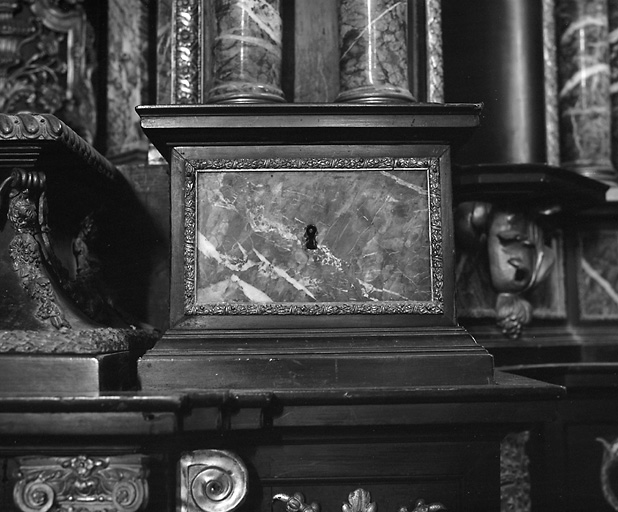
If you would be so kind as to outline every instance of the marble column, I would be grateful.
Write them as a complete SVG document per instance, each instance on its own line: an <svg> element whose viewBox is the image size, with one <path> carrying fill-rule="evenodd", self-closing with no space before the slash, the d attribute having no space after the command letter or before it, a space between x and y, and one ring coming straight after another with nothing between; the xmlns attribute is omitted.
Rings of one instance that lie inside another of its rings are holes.
<svg viewBox="0 0 618 512"><path fill-rule="evenodd" d="M407 10L407 1L393 0L339 0L340 89L336 102L386 103L415 101L408 86Z"/></svg>
<svg viewBox="0 0 618 512"><path fill-rule="evenodd" d="M610 79L611 111L611 123L612 127L611 138L611 157L614 168L618 168L618 0L608 0L609 32L610 58ZM614 181L618 181L615 176Z"/></svg>
<svg viewBox="0 0 618 512"><path fill-rule="evenodd" d="M561 158L562 165L583 175L602 180L611 179L615 174L611 161L611 111L610 88L610 64L608 29L608 15L607 0L557 0L556 5L556 18L558 49L559 104L560 112Z"/></svg>
<svg viewBox="0 0 618 512"><path fill-rule="evenodd" d="M282 36L282 24L279 9L279 0L215 0L216 35L213 50L214 84L208 94L207 102L232 102L236 103L279 102L285 101L281 88Z"/></svg>
<svg viewBox="0 0 618 512"><path fill-rule="evenodd" d="M107 38L108 44L107 81L107 121L106 156L118 162L125 161L130 154L139 155L148 153L148 141L140 127L139 117L135 112L133 106L148 103L148 33L149 27L148 8L146 2L128 2L121 0L110 0L108 4L108 29Z"/></svg>

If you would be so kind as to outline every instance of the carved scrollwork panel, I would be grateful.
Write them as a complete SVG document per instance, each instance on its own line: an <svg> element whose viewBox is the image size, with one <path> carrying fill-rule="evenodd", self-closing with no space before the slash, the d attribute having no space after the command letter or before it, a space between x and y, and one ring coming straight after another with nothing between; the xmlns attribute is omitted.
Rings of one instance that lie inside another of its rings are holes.
<svg viewBox="0 0 618 512"><path fill-rule="evenodd" d="M14 481L13 494L14 503L21 512L46 512L52 510L60 512L69 512L77 510L91 512L136 512L144 508L148 501L148 489L146 459L140 455L134 455L103 457L92 457L84 455L71 457L20 457L15 460L16 466L12 476Z"/></svg>
<svg viewBox="0 0 618 512"><path fill-rule="evenodd" d="M57 115L70 125L86 140L93 142L96 126L96 103L91 79L95 65L93 31L87 20L82 1L38 0L22 0L11 3L12 12L6 13L0 33L0 43L3 49L3 57L0 61L0 112L33 111Z"/></svg>

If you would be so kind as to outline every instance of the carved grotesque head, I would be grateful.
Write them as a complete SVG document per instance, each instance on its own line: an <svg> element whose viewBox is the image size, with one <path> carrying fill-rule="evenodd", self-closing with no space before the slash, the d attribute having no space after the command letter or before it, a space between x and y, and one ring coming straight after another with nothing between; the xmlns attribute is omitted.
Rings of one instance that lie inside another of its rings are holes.
<svg viewBox="0 0 618 512"><path fill-rule="evenodd" d="M488 233L488 251L491 279L496 290L500 292L517 293L522 292L530 286L535 276L535 271L537 260L539 244L535 239L538 235L534 229L529 229L534 226L520 213L504 212L497 211L493 213Z"/></svg>

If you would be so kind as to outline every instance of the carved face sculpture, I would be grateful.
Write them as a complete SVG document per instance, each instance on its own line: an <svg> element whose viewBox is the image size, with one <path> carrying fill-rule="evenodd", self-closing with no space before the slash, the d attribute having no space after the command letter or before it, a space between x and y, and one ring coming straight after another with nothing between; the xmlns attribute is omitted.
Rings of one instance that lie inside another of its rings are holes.
<svg viewBox="0 0 618 512"><path fill-rule="evenodd" d="M537 266L540 253L543 249L542 242L538 229L521 214L517 213L497 211L493 213L488 232L488 253L491 279L496 291L503 293L519 293L533 285L536 280Z"/></svg>

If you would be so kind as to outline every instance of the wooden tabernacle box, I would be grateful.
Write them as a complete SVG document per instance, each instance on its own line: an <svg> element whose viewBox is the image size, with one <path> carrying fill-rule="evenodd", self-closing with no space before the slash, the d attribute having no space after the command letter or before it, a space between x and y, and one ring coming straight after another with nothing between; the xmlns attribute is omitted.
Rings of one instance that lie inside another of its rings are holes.
<svg viewBox="0 0 618 512"><path fill-rule="evenodd" d="M139 372L143 389L207 389L320 388L345 389L431 385L491 384L493 377L492 357L457 323L454 305L454 272L450 148L479 124L479 105L418 104L410 105L263 105L138 106L144 131L171 165L171 285L170 328L156 346L140 360Z"/></svg>

